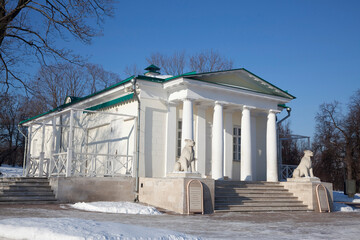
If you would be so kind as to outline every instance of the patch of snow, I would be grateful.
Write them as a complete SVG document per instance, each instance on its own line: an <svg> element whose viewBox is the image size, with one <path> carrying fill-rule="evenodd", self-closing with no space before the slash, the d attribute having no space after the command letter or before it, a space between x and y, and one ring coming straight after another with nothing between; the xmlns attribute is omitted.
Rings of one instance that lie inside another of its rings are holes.
<svg viewBox="0 0 360 240"><path fill-rule="evenodd" d="M12 218L0 220L0 237L14 239L45 240L60 240L64 239L71 240L78 240L113 239L157 239L162 240L169 239L173 240L182 239L200 239L200 238L186 234L169 230L145 227L134 225L125 224L110 222L103 222L73 218Z"/></svg>
<svg viewBox="0 0 360 240"><path fill-rule="evenodd" d="M4 164L0 166L0 178L7 177L21 177L23 173L23 168L18 166L13 167L9 165Z"/></svg>
<svg viewBox="0 0 360 240"><path fill-rule="evenodd" d="M334 210L332 211L339 212L359 212L359 210L352 207L343 203L335 202L333 204Z"/></svg>
<svg viewBox="0 0 360 240"><path fill-rule="evenodd" d="M156 208L149 206L145 206L140 204L129 202L106 202L102 201L104 202L87 202L89 203L81 202L73 204L69 204L70 207L81 210L97 212L112 213L138 214L157 215L161 214Z"/></svg>
<svg viewBox="0 0 360 240"><path fill-rule="evenodd" d="M340 191L333 191L333 197L335 202L360 202L360 195L359 193L355 194L354 198L351 198L344 194L344 192Z"/></svg>
<svg viewBox="0 0 360 240"><path fill-rule="evenodd" d="M360 212L360 209L353 208L352 206L347 205L341 202L360 202L360 194L358 193L354 195L354 198L351 198L344 194L344 192L340 191L333 191L334 209L334 211L347 212Z"/></svg>

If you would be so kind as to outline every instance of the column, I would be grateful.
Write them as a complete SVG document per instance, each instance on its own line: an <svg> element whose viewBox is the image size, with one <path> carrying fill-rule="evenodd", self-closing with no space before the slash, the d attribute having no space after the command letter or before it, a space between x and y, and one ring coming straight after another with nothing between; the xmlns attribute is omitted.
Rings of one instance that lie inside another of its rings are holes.
<svg viewBox="0 0 360 240"><path fill-rule="evenodd" d="M219 102L215 102L214 113L213 118L212 139L212 178L216 180L223 178L223 162L224 150L223 145L224 141L223 136L224 131L223 128L223 107Z"/></svg>
<svg viewBox="0 0 360 240"><path fill-rule="evenodd" d="M54 116L52 120L52 131L51 148L51 152L49 165L49 169L48 176L51 176L52 173L55 165L54 155L56 151L56 132L57 134L56 127L56 116Z"/></svg>
<svg viewBox="0 0 360 240"><path fill-rule="evenodd" d="M31 165L31 155L32 139L32 126L31 124L28 128L28 140L27 153L25 167L25 173L22 174L27 177L29 176L29 173Z"/></svg>
<svg viewBox="0 0 360 240"><path fill-rule="evenodd" d="M183 102L183 106L182 125L182 138L181 149L183 149L185 145L185 139L189 139L193 140L193 104L192 99L184 99Z"/></svg>
<svg viewBox="0 0 360 240"><path fill-rule="evenodd" d="M242 111L241 128L241 181L252 181L252 150L251 129L251 120L250 107L246 106L244 106Z"/></svg>
<svg viewBox="0 0 360 240"><path fill-rule="evenodd" d="M197 109L196 122L196 137L195 148L196 168L197 172L201 173L202 176L205 177L206 169L206 112L204 107L200 106L199 105Z"/></svg>
<svg viewBox="0 0 360 240"><path fill-rule="evenodd" d="M231 180L232 176L233 158L233 113L229 111L225 111L224 132L224 176L228 176Z"/></svg>
<svg viewBox="0 0 360 240"><path fill-rule="evenodd" d="M266 159L267 167L266 174L268 183L269 182L277 182L278 180L277 156L277 148L276 127L276 115L277 111L275 110L270 110L268 114L267 124L266 139L266 155L267 161Z"/></svg>
<svg viewBox="0 0 360 240"><path fill-rule="evenodd" d="M256 133L257 120L255 116L251 116L251 131L252 151L251 149L252 155L252 163L251 161L252 167L252 179L253 181L257 181L257 143L257 131Z"/></svg>
<svg viewBox="0 0 360 240"><path fill-rule="evenodd" d="M169 104L168 109L166 120L166 136L165 157L165 165L166 163L164 176L166 176L168 173L173 172L175 161L176 163L176 138L177 130L175 126L176 126L176 105L174 104Z"/></svg>
<svg viewBox="0 0 360 240"><path fill-rule="evenodd" d="M67 157L66 168L66 177L72 176L71 175L72 168L73 154L73 138L74 120L74 110L71 109L69 119L70 117L70 123L68 139Z"/></svg>
<svg viewBox="0 0 360 240"><path fill-rule="evenodd" d="M39 158L39 166L38 171L39 171L38 175L39 177L43 177L44 176L43 172L44 173L43 167L44 163L44 159L45 155L44 151L45 145L45 122L43 122L42 125L42 138L41 136L42 141L41 146L41 150Z"/></svg>

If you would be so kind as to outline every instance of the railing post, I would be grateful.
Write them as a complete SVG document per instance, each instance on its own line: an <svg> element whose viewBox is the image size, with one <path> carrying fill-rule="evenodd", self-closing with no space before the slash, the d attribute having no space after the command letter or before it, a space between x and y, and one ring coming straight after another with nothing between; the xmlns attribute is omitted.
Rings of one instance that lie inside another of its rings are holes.
<svg viewBox="0 0 360 240"><path fill-rule="evenodd" d="M44 159L45 153L43 152L40 153L39 162L39 166L38 170L39 172L38 176L41 177L43 177L43 169Z"/></svg>
<svg viewBox="0 0 360 240"><path fill-rule="evenodd" d="M72 158L72 149L68 147L67 150L67 154L66 169L66 177L70 177L71 176Z"/></svg>

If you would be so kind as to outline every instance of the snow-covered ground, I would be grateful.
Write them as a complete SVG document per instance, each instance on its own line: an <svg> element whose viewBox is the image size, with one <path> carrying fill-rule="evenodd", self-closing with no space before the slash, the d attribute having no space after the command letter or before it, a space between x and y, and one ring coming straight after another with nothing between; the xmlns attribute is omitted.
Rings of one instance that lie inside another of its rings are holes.
<svg viewBox="0 0 360 240"><path fill-rule="evenodd" d="M334 191L334 204L336 213L295 212L273 213L228 213L209 215L179 216L159 213L155 208L127 202L103 202L81 203L63 205L33 206L20 206L22 207L0 205L0 239L44 239L48 240L57 239L170 239L281 239L289 240L296 239L357 239L360 234L360 212L349 206L338 202L360 202L360 194L356 194L354 198L349 198L341 192ZM9 166L1 166L0 170L4 176L21 176L22 168L13 168Z"/></svg>
<svg viewBox="0 0 360 240"><path fill-rule="evenodd" d="M145 206L143 205L130 202L90 202L88 203L82 202L78 203L72 204L67 205L69 206L76 209L87 211L99 212L110 213L117 213L134 214L138 214L157 215L161 214L156 208L149 206Z"/></svg>
<svg viewBox="0 0 360 240"><path fill-rule="evenodd" d="M11 239L47 240L60 240L107 239L162 239L201 239L190 235L168 230L144 227L126 224L107 222L102 222L73 218L12 218L10 219L0 220L0 236Z"/></svg>
<svg viewBox="0 0 360 240"><path fill-rule="evenodd" d="M0 177L18 177L22 176L23 168L18 166L14 167L4 164L0 166Z"/></svg>
<svg viewBox="0 0 360 240"><path fill-rule="evenodd" d="M334 205L334 211L349 212L354 212L352 211L360 212L360 209L357 209L343 203L341 202L349 202L360 203L360 195L359 193L355 194L354 198L350 198L342 192L340 191L333 191Z"/></svg>

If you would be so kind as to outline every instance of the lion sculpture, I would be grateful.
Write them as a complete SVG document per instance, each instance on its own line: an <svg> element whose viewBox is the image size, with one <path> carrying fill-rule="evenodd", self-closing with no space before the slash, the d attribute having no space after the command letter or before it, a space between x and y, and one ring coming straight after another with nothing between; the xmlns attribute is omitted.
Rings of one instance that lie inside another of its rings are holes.
<svg viewBox="0 0 360 240"><path fill-rule="evenodd" d="M191 166L190 170L192 171L190 172L195 172L195 160L193 146L194 148L195 143L194 141L189 139L185 139L186 144L181 153L181 155L179 159L175 164L174 169L175 172L184 171L188 171L189 167Z"/></svg>
<svg viewBox="0 0 360 240"><path fill-rule="evenodd" d="M305 150L304 153L304 155L300 162L300 163L293 173L293 178L310 177L314 177L313 172L311 157L313 156L313 152L309 150Z"/></svg>

